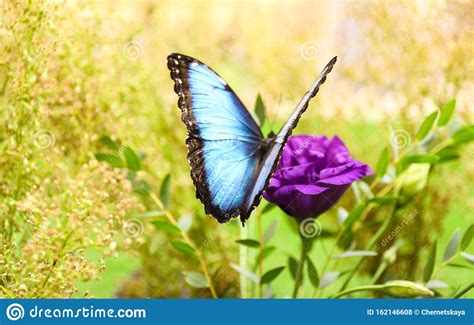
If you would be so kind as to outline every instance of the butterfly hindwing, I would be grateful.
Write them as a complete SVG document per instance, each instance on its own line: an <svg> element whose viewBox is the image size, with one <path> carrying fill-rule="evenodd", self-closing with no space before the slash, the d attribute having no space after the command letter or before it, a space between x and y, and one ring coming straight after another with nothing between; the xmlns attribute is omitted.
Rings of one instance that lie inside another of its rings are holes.
<svg viewBox="0 0 474 325"><path fill-rule="evenodd" d="M212 215L222 223L242 213L248 191L252 184L254 176L262 157L261 146L263 138L260 130L252 117L232 90L216 73L202 63L192 58L179 54L171 54L168 58L168 67L175 84L175 91L179 97L178 105L182 112L182 119L188 129L188 157L191 167L191 175L197 191L197 197L203 202L206 212Z"/></svg>

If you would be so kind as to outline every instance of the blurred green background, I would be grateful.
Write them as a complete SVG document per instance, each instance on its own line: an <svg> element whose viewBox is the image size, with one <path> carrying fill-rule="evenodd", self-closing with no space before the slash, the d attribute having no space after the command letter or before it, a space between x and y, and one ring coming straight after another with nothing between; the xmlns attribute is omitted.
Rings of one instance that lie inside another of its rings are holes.
<svg viewBox="0 0 474 325"><path fill-rule="evenodd" d="M375 168L382 149L392 147L390 129L404 131L410 143L425 116L456 97L456 115L451 123L461 125L474 123L472 96L474 92L474 58L473 53L474 5L472 1L176 1L22 1L1 3L0 32L0 216L2 223L2 294L23 297L85 296L104 297L210 297L208 289L191 288L184 280L182 271L199 271L199 260L174 249L170 242L176 236L154 226L151 220L162 220L162 216L143 217L143 212L161 210L132 191L122 170L93 162L96 153L107 150L100 137L109 136L120 148L129 147L139 156L142 169L135 174L159 194L165 175L169 175L169 210L182 224L192 224L187 233L204 256L220 296L235 297L242 295L239 274L230 265L239 263L240 221L219 225L212 217L206 216L191 181L184 142L186 135L165 61L168 54L178 51L207 63L225 79L251 111L260 92L267 108L267 130L278 131L323 66L336 54L339 61L293 133L338 135L351 151L351 155ZM474 146L465 146L459 158L436 167L430 175L430 183L411 206L421 212L397 237L401 246L397 259L384 273L386 278L420 280L433 240L438 239L438 260L457 227L463 233L474 220ZM299 257L299 240L294 222L277 208L262 214L263 230L277 222L275 233L267 244L277 248L263 263L263 271L287 265L289 256ZM451 292L472 282L472 269L460 256L454 261L465 267L443 268L436 277L450 286L439 292ZM338 232L337 211L342 207L349 211L357 204L352 190L331 210L319 219L321 228L330 233ZM310 256L319 271L334 241L334 236L318 238ZM361 247L376 230L373 225L384 220L384 210L372 214L356 236L355 248ZM274 297L289 297L294 283L288 268L272 283ZM375 272L380 261L367 259L351 285L365 284ZM350 271L355 261L351 259L332 260L327 270ZM139 236L131 236L123 231L127 218L139 219ZM245 230L246 237L259 239L257 217L252 216ZM313 291L309 278L305 278L303 296L311 297ZM344 281L339 279L324 292L326 296L336 291ZM249 247L247 264L252 266L257 253ZM257 290L249 283L248 296L255 296Z"/></svg>

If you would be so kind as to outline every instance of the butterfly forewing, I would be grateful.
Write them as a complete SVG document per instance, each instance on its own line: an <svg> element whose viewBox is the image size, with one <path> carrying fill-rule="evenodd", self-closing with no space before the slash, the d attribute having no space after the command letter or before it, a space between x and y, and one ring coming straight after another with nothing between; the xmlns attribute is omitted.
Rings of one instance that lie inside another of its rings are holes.
<svg viewBox="0 0 474 325"><path fill-rule="evenodd" d="M175 84L175 91L179 97L178 105L182 112L182 119L188 129L188 157L191 167L191 175L196 188L198 198L203 202L206 212L212 215L221 222L227 222L230 218L241 215L249 188L252 184L254 172L257 168L262 156L261 149L262 135L255 121L229 86L214 72L202 63L192 58L179 54L173 54L168 57L168 67Z"/></svg>

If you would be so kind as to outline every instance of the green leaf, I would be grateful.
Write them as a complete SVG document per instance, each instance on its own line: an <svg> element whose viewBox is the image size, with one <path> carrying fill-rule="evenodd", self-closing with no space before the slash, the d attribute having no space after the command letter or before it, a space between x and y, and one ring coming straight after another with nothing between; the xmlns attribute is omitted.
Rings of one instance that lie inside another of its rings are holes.
<svg viewBox="0 0 474 325"><path fill-rule="evenodd" d="M263 240L264 244L268 243L268 241L272 238L275 233L278 226L278 224L279 220L277 219L272 222L272 223L265 231L263 236Z"/></svg>
<svg viewBox="0 0 474 325"><path fill-rule="evenodd" d="M165 232L173 234L180 233L180 229L177 227L168 222L164 221L153 221L152 223L157 229L165 231Z"/></svg>
<svg viewBox="0 0 474 325"><path fill-rule="evenodd" d="M259 121L259 124L261 128L264 124L266 119L266 113L265 106L263 102L262 98L260 94L258 94L255 105L255 112Z"/></svg>
<svg viewBox="0 0 474 325"><path fill-rule="evenodd" d="M431 278L433 272L436 259L437 245L437 241L435 241L430 252L427 263L424 270L423 278L423 282L427 283Z"/></svg>
<svg viewBox="0 0 474 325"><path fill-rule="evenodd" d="M439 289L448 288L449 286L448 284L442 281L438 280L432 280L426 283L426 288L431 289L429 290L435 289Z"/></svg>
<svg viewBox="0 0 474 325"><path fill-rule="evenodd" d="M123 168L124 166L124 162L118 157L113 155L102 153L97 153L96 152L95 157L98 161L103 161L107 163L113 167L118 168Z"/></svg>
<svg viewBox="0 0 474 325"><path fill-rule="evenodd" d="M180 241L172 240L174 241L171 241L172 246L177 250L185 254L189 255L193 255L195 252L194 248L187 244L187 243Z"/></svg>
<svg viewBox="0 0 474 325"><path fill-rule="evenodd" d="M266 272L262 277L260 281L261 284L267 284L271 283L274 279L276 279L285 268L285 266L281 266L283 267L278 267Z"/></svg>
<svg viewBox="0 0 474 325"><path fill-rule="evenodd" d="M347 218L349 214L349 213L346 209L342 207L338 207L337 212L337 219L340 226L342 226Z"/></svg>
<svg viewBox="0 0 474 325"><path fill-rule="evenodd" d="M401 171L403 171L412 164L434 164L438 163L440 159L438 155L434 154L415 154L413 155L407 156L401 159L399 163L397 164Z"/></svg>
<svg viewBox="0 0 474 325"><path fill-rule="evenodd" d="M336 280L337 280L341 273L339 272L327 272L321 277L320 281L319 288L325 288L330 285L330 284Z"/></svg>
<svg viewBox="0 0 474 325"><path fill-rule="evenodd" d="M354 235L351 229L352 228L345 228L342 236L340 240L337 245L340 248L344 250L346 250L350 248L354 240Z"/></svg>
<svg viewBox="0 0 474 325"><path fill-rule="evenodd" d="M268 256L275 250L276 250L276 247L274 246L268 246L264 248L261 253L262 257L262 260L266 258Z"/></svg>
<svg viewBox="0 0 474 325"><path fill-rule="evenodd" d="M474 224L471 224L465 232L462 238L460 248L461 246L461 250L465 250L470 244L474 235Z"/></svg>
<svg viewBox="0 0 474 325"><path fill-rule="evenodd" d="M259 280L257 276L252 272L248 270L243 268L239 265L232 263L229 266L238 272L240 274L247 278L254 283L257 284L259 283Z"/></svg>
<svg viewBox="0 0 474 325"><path fill-rule="evenodd" d="M136 154L130 147L126 146L123 151L126 161L128 168L133 171L139 171L141 168L140 159Z"/></svg>
<svg viewBox="0 0 474 325"><path fill-rule="evenodd" d="M467 269L471 270L473 269L470 265L466 265L458 263L447 263L449 264L445 264L449 267L453 267ZM471 255L472 260L470 261L467 259L468 262L473 263L474 263L474 256ZM463 256L463 254L470 255L462 251L461 256L465 258L467 258Z"/></svg>
<svg viewBox="0 0 474 325"><path fill-rule="evenodd" d="M148 195L152 190L151 185L150 187L149 183L142 179L138 180L135 180L132 182L133 188L134 191L144 196L148 196Z"/></svg>
<svg viewBox="0 0 474 325"><path fill-rule="evenodd" d="M377 177L382 178L380 177L384 176L387 171L388 167L389 159L389 153L388 148L385 148L382 152L379 158L376 169L376 173Z"/></svg>
<svg viewBox="0 0 474 325"><path fill-rule="evenodd" d="M102 136L99 140L100 143L110 149L116 153L117 153L121 150L120 149L117 143L114 141L108 136Z"/></svg>
<svg viewBox="0 0 474 325"><path fill-rule="evenodd" d="M362 251L364 250L356 251L357 250L351 251L351 250L342 253L332 258L335 259L340 259L354 257L364 257L377 256L378 254L377 252L371 251Z"/></svg>
<svg viewBox="0 0 474 325"><path fill-rule="evenodd" d="M187 271L183 271L182 274L184 275L186 283L192 287L195 288L205 288L209 286L206 278L202 273L196 272Z"/></svg>
<svg viewBox="0 0 474 325"><path fill-rule="evenodd" d="M438 122L438 127L441 127L449 123L450 120L454 112L456 103L456 100L453 98L444 105L441 110L440 116Z"/></svg>
<svg viewBox="0 0 474 325"><path fill-rule="evenodd" d="M427 116L420 126L417 132L416 137L417 140L423 140L432 128L438 114L438 111L436 111Z"/></svg>
<svg viewBox="0 0 474 325"><path fill-rule="evenodd" d="M366 205L365 202L361 202L363 203L360 203L352 210L344 221L343 226L346 228L350 228L361 216L364 210Z"/></svg>
<svg viewBox="0 0 474 325"><path fill-rule="evenodd" d="M469 254L465 252L462 252L461 255L465 260L472 264L474 264L474 255Z"/></svg>
<svg viewBox="0 0 474 325"><path fill-rule="evenodd" d="M460 232L459 228L457 228L447 245L446 249L445 250L443 260L444 262L450 260L457 252L459 246L460 238Z"/></svg>
<svg viewBox="0 0 474 325"><path fill-rule="evenodd" d="M288 264L290 273L293 279L296 279L296 275L298 266L298 263L296 259L292 257L289 257Z"/></svg>
<svg viewBox="0 0 474 325"><path fill-rule="evenodd" d="M310 258L311 257L307 256L307 271L310 281L314 288L318 288L320 280L319 277L317 270L314 264Z"/></svg>
<svg viewBox="0 0 474 325"><path fill-rule="evenodd" d="M160 190L159 195L161 201L165 207L165 208L169 208L170 204L170 174L167 174L164 178L162 182Z"/></svg>
<svg viewBox="0 0 474 325"><path fill-rule="evenodd" d="M397 201L401 197L394 195L384 195L386 196L379 197L375 197L368 200L369 203L375 203L378 205L382 205L390 203Z"/></svg>
<svg viewBox="0 0 474 325"><path fill-rule="evenodd" d="M262 215L263 215L268 212L272 210L276 207L278 206L272 203L268 203L262 210Z"/></svg>
<svg viewBox="0 0 474 325"><path fill-rule="evenodd" d="M236 244L237 243L241 245L253 248L257 248L260 247L260 242L252 239L242 239L240 240L236 240Z"/></svg>
<svg viewBox="0 0 474 325"><path fill-rule="evenodd" d="M182 232L186 232L187 231L191 228L193 221L193 220L192 216L184 214L185 215L180 216L178 220L177 221L177 226Z"/></svg>
<svg viewBox="0 0 474 325"><path fill-rule="evenodd" d="M444 162L454 160L459 158L460 156L460 154L458 148L453 146L449 146L436 153L439 157L439 162Z"/></svg>
<svg viewBox="0 0 474 325"><path fill-rule="evenodd" d="M454 145L455 144L467 143L471 141L474 141L474 125L469 125L459 129L452 137Z"/></svg>
<svg viewBox="0 0 474 325"><path fill-rule="evenodd" d="M254 265L254 269L258 269L257 268L259 264L261 260L262 261L267 257L274 251L276 250L276 247L274 246L266 246L268 247L264 247L262 251L257 255Z"/></svg>

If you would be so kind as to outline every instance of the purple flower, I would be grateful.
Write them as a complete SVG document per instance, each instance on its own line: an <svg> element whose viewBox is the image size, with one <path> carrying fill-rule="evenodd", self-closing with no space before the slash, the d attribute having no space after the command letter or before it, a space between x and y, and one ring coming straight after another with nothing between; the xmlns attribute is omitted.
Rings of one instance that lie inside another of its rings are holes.
<svg viewBox="0 0 474 325"><path fill-rule="evenodd" d="M315 218L333 206L349 187L351 183L373 173L369 166L350 157L349 152L344 143L336 135L331 141L325 136L298 135L290 137L283 151L281 159L264 195L265 199L276 204L288 214L301 221L307 218Z"/></svg>

